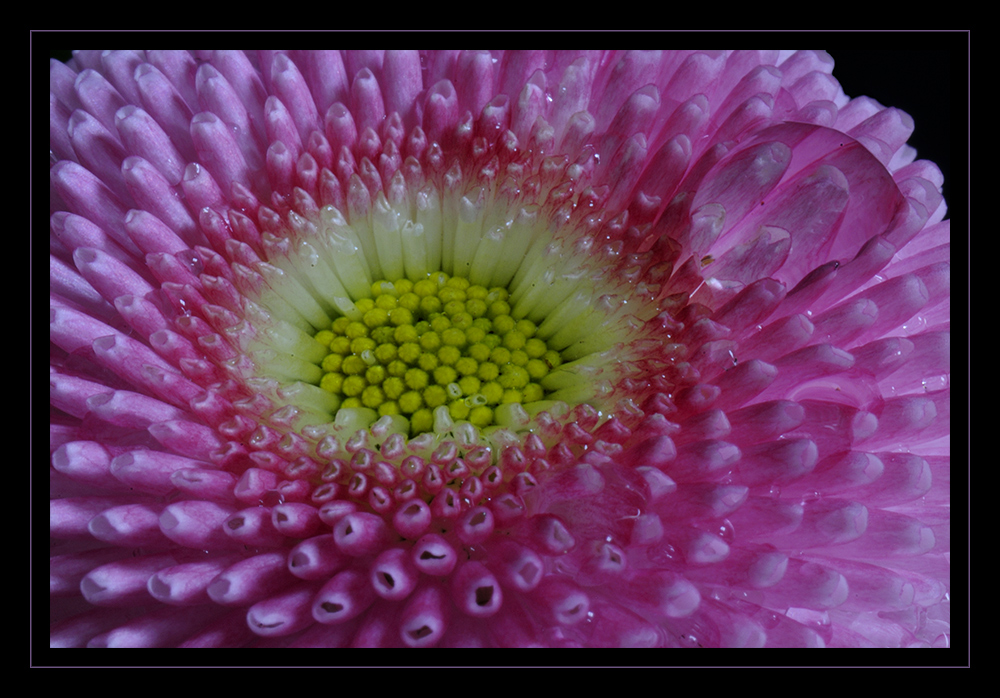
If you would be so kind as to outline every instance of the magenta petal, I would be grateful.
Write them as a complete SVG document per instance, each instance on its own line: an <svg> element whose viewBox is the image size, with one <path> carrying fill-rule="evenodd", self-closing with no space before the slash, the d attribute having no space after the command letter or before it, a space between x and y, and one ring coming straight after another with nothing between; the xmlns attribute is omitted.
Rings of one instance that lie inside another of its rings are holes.
<svg viewBox="0 0 1000 698"><path fill-rule="evenodd" d="M53 647L947 647L950 636L950 230L940 171L906 144L918 123L869 97L847 98L824 51L294 51L82 51L50 68L50 641Z"/></svg>

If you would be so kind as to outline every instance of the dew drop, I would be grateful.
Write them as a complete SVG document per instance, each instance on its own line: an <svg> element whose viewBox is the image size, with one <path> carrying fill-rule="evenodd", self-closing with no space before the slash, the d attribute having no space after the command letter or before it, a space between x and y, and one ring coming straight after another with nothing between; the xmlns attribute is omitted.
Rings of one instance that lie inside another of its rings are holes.
<svg viewBox="0 0 1000 698"><path fill-rule="evenodd" d="M949 374L924 378L922 381L922 386L925 392L931 392L948 389L950 381Z"/></svg>
<svg viewBox="0 0 1000 698"><path fill-rule="evenodd" d="M734 527L732 523L729 519L724 519L719 526L717 533L722 540L728 544L732 544L735 538Z"/></svg>
<svg viewBox="0 0 1000 698"><path fill-rule="evenodd" d="M284 497L282 493L276 490L268 490L267 492L263 493L259 500L260 505L264 507L273 507L284 503Z"/></svg>
<svg viewBox="0 0 1000 698"><path fill-rule="evenodd" d="M177 257L180 262L186 266L191 273L196 276L202 274L204 270L204 265L200 257L193 251L188 250L177 253Z"/></svg>

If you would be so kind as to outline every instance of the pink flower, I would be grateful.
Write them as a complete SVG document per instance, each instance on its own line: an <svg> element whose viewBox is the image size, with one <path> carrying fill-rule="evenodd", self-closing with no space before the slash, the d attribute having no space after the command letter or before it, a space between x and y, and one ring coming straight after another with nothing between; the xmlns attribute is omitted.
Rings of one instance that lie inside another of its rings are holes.
<svg viewBox="0 0 1000 698"><path fill-rule="evenodd" d="M225 52L82 52L51 67L51 645L56 646L946 646L949 638L949 232L938 169L906 146L913 120L868 98L846 98L823 52Z"/></svg>

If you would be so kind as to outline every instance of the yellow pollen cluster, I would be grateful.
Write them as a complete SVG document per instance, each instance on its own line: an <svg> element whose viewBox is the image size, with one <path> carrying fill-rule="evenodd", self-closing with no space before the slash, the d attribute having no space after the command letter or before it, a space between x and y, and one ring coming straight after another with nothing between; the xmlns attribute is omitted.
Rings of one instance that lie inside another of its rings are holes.
<svg viewBox="0 0 1000 698"><path fill-rule="evenodd" d="M494 408L505 403L532 403L546 396L540 382L563 359L535 335L537 328L531 320L512 318L507 289L472 285L468 279L436 272L421 280L376 281L372 287L373 297L358 300L355 305L362 319L335 318L330 329L318 332L315 338L330 350L320 364L323 371L320 387L341 398L340 408L370 408L383 415L401 414L409 418L412 435L433 429L433 410L446 405L453 420L466 420L481 428L494 424Z"/></svg>

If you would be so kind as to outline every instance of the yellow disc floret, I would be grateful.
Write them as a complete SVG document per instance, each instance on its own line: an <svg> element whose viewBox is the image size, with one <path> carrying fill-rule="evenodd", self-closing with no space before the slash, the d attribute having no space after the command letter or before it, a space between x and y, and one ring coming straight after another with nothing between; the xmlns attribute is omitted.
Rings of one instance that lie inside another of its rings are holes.
<svg viewBox="0 0 1000 698"><path fill-rule="evenodd" d="M374 328L383 326L389 322L389 312L380 307L377 307L364 314L363 319L363 323L370 328Z"/></svg>
<svg viewBox="0 0 1000 698"><path fill-rule="evenodd" d="M340 370L344 356L332 353L325 356L321 364L321 367L324 372L336 372Z"/></svg>
<svg viewBox="0 0 1000 698"><path fill-rule="evenodd" d="M385 393L377 386L369 385L362 393L361 398L362 402L366 407L373 408L378 408L385 400Z"/></svg>
<svg viewBox="0 0 1000 698"><path fill-rule="evenodd" d="M357 314L332 320L331 326L316 333L314 338L329 352L319 363L322 373L318 387L335 395L340 408L367 408L381 415L402 415L409 420L411 436L434 430L434 409L444 406L453 421L467 421L480 428L494 425L494 410L503 404L539 402L547 395L541 384L550 371L562 363L562 357L537 336L538 326L526 317L518 320L511 315L510 295L505 288L476 285L465 278L435 272L422 279L376 280L370 287L371 297L354 301Z"/></svg>
<svg viewBox="0 0 1000 698"><path fill-rule="evenodd" d="M443 405L448 399L448 395L446 389L440 385L432 385L423 392L424 401L427 406L433 408Z"/></svg>

